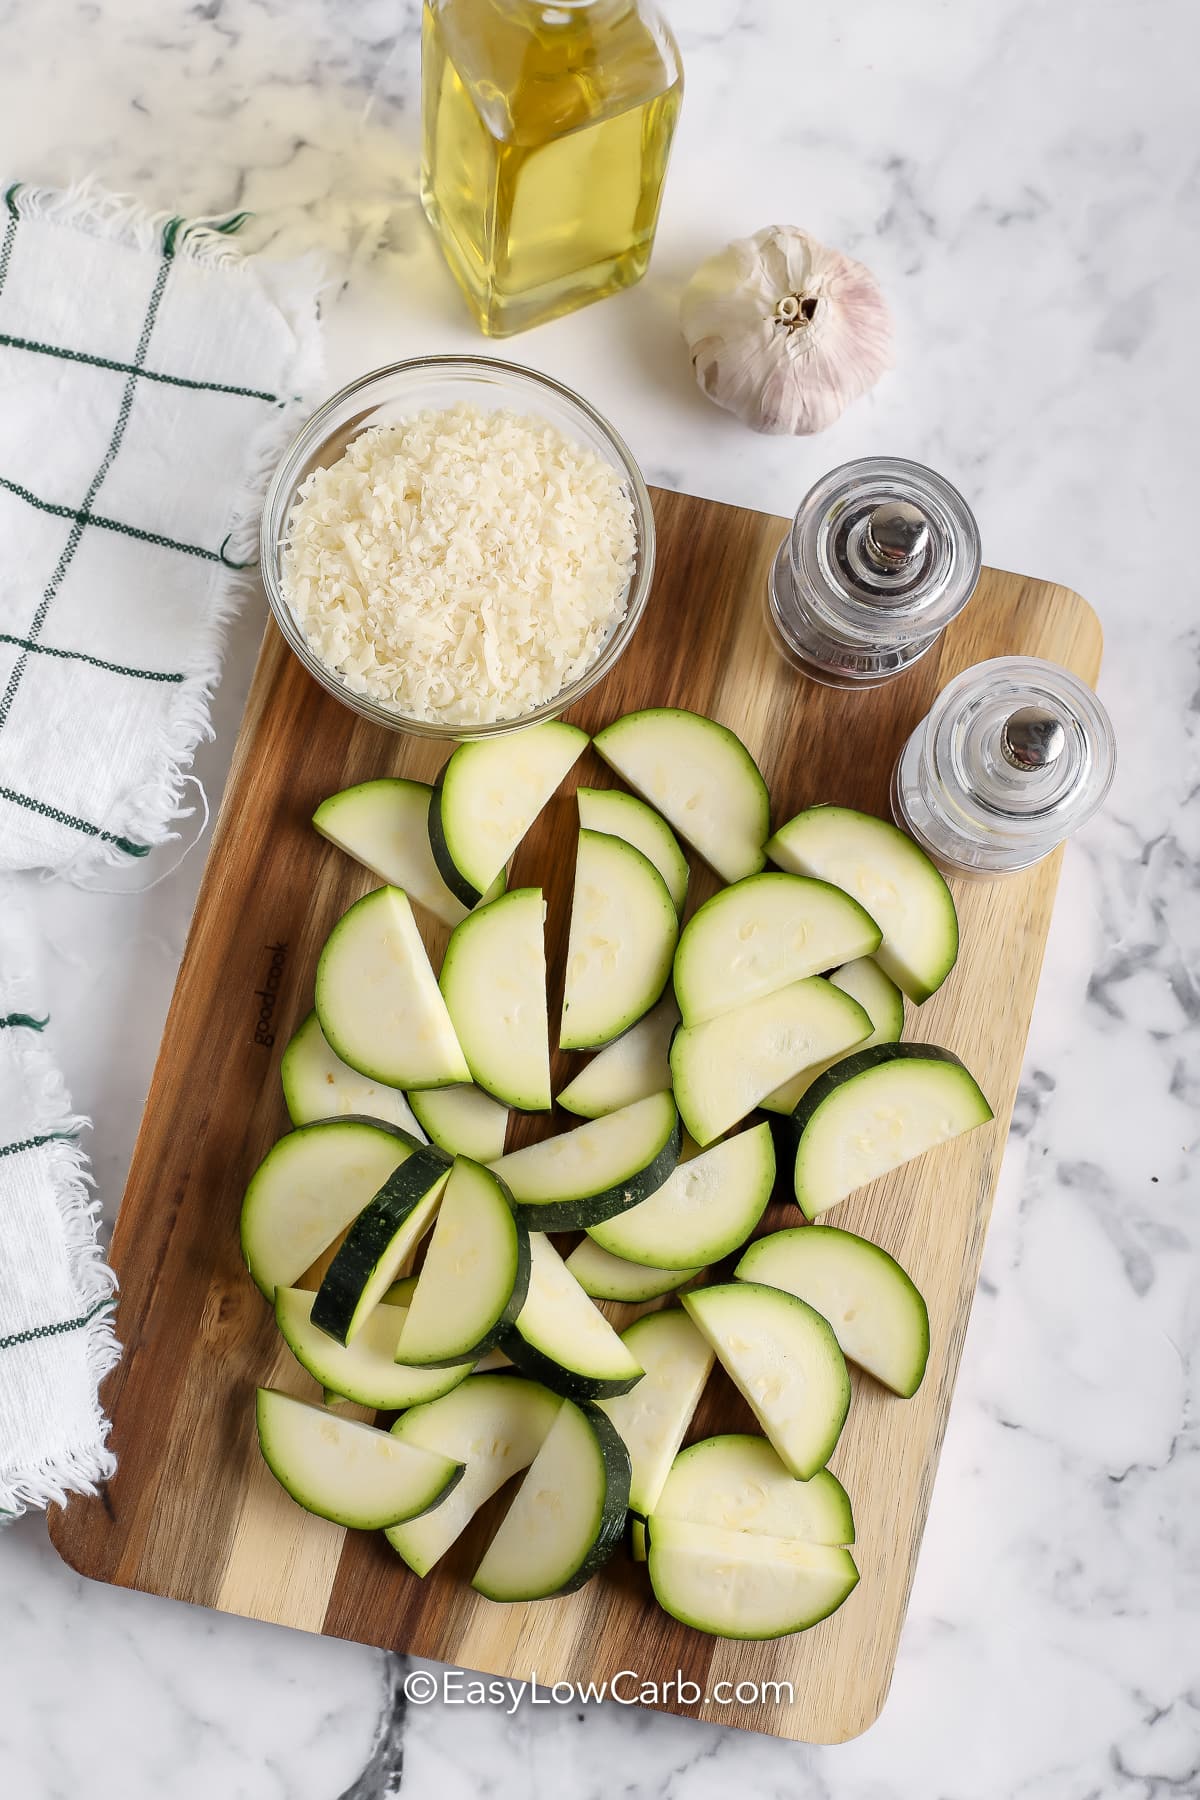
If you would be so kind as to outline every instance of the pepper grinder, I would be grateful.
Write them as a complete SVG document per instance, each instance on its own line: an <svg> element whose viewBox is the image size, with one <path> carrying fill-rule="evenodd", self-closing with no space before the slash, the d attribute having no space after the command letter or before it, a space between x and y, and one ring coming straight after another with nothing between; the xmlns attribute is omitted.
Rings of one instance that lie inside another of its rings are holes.
<svg viewBox="0 0 1200 1800"><path fill-rule="evenodd" d="M870 689L903 672L925 653L968 602L978 582L981 560L978 526L966 501L944 478L920 464L893 458L867 458L843 465L825 476L806 496L771 568L768 596L770 614L785 654L804 674L826 685Z"/></svg>
<svg viewBox="0 0 1200 1800"><path fill-rule="evenodd" d="M949 683L901 751L892 780L893 816L943 868L959 873L992 875L1016 872L1040 861L1095 814L1110 788L1115 768L1115 742L1110 717L1093 691L1066 669L1043 659L1014 656L992 659L969 668Z"/></svg>

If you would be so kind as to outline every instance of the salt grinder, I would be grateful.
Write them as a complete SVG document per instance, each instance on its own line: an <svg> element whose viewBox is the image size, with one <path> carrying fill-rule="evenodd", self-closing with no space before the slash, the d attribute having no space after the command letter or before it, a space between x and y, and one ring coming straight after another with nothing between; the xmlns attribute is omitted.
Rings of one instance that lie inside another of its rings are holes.
<svg viewBox="0 0 1200 1800"><path fill-rule="evenodd" d="M929 649L970 598L978 581L981 561L978 527L967 502L945 479L920 464L893 458L867 458L843 465L825 476L806 496L775 559L769 579L769 611L785 653L805 674L824 684L852 688L873 688L905 670Z"/></svg>
<svg viewBox="0 0 1200 1800"><path fill-rule="evenodd" d="M1105 799L1115 770L1115 739L1108 714L1092 690L1062 666L1041 659L1013 656L994 659L972 666L949 683L901 751L893 777L892 806L895 819L947 870L989 875L1012 873L1040 861L1090 818Z"/></svg>

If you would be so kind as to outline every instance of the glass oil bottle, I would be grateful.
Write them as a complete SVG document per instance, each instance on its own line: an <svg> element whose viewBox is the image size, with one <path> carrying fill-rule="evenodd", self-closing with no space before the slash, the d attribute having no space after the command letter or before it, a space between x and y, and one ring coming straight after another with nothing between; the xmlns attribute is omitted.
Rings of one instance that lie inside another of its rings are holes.
<svg viewBox="0 0 1200 1800"><path fill-rule="evenodd" d="M629 286L645 274L652 247L670 146L682 96L682 72L675 40L648 0L427 0L423 10L423 203L449 264L485 335L504 337Z"/></svg>

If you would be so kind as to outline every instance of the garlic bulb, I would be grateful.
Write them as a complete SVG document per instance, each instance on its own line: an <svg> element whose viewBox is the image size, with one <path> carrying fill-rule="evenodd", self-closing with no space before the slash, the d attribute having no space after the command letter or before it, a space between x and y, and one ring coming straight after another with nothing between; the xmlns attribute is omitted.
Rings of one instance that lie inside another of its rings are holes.
<svg viewBox="0 0 1200 1800"><path fill-rule="evenodd" d="M681 297L681 322L699 385L712 400L763 433L806 435L823 430L837 419L847 404L872 387L891 362L892 335L889 311L874 277L862 264L821 244L797 227L774 226L732 243L698 268Z"/></svg>

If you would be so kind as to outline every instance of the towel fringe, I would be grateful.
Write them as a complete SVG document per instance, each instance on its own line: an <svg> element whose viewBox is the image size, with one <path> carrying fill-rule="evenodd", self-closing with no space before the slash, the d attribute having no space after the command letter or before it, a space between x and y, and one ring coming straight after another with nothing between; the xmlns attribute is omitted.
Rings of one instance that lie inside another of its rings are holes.
<svg viewBox="0 0 1200 1800"><path fill-rule="evenodd" d="M247 258L231 238L252 214L245 211L186 220L168 211L154 211L128 195L110 192L89 175L64 190L45 189L14 181L3 190L6 208L21 218L63 225L143 251L157 251L229 269L246 268Z"/></svg>

